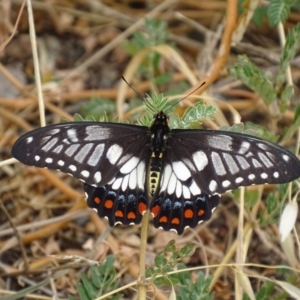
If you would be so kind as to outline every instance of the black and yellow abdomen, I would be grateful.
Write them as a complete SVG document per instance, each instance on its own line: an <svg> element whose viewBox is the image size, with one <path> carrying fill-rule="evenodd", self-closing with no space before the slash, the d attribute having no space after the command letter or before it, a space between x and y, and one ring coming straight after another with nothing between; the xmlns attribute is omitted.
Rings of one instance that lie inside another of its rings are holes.
<svg viewBox="0 0 300 300"><path fill-rule="evenodd" d="M153 152L151 156L149 164L148 182L148 190L151 196L153 196L159 184L161 176L162 165L162 161L163 153L156 154Z"/></svg>

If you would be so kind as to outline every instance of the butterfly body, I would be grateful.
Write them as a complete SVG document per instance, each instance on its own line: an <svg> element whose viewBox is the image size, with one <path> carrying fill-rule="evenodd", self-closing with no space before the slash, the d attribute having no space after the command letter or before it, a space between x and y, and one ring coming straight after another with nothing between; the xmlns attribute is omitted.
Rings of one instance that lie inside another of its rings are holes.
<svg viewBox="0 0 300 300"><path fill-rule="evenodd" d="M168 125L168 116L163 112L157 112L150 127L124 124L96 122L78 122L52 125L29 132L19 138L12 149L12 155L26 165L57 169L70 174L84 182L83 188L87 195L87 205L95 209L100 217L106 217L111 227L117 224L140 224L144 212L149 208L153 216L154 226L166 230L174 230L180 235L186 227L195 227L199 223L210 218L212 212L219 203L221 193L243 186L257 184L289 182L300 177L300 163L297 157L280 146L252 136L226 131L170 129Z"/></svg>

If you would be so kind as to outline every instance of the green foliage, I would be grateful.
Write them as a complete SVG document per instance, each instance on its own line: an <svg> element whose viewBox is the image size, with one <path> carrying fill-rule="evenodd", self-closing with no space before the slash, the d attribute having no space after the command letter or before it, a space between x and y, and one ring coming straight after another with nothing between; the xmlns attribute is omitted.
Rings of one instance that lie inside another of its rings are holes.
<svg viewBox="0 0 300 300"><path fill-rule="evenodd" d="M125 50L132 56L134 56L143 49L162 44L166 43L169 34L167 30L167 23L162 20L149 19L145 21L144 32L135 32L132 39L123 45ZM158 71L161 55L155 52L149 52L142 63L139 69L140 74L150 79L158 85L164 84L170 81L172 77L171 74L167 74L156 76L156 71Z"/></svg>
<svg viewBox="0 0 300 300"><path fill-rule="evenodd" d="M285 80L285 75L291 61L295 56L296 53L299 48L300 38L300 24L297 24L293 29L289 31L286 38L286 42L281 56L280 62L280 66L279 71L275 79L276 85L276 89L278 90L283 84ZM288 91L284 93L291 93Z"/></svg>
<svg viewBox="0 0 300 300"><path fill-rule="evenodd" d="M207 106L203 103L199 102L193 106L186 109L183 116L181 118L176 114L172 114L170 118L170 126L172 129L177 128L185 129L193 127L193 123L198 123L206 119L210 119L217 111L216 107L211 106ZM144 102L146 106L146 114L139 119L139 124L146 126L150 126L153 120L153 115L161 111L167 112L173 108L176 104L177 100L170 102L167 101L162 94L158 95L154 94L150 97L148 94Z"/></svg>
<svg viewBox="0 0 300 300"><path fill-rule="evenodd" d="M278 288L274 282L270 281L266 281L261 286L256 294L255 299L258 300L270 300L268 299L277 300L287 300L292 299L290 295L287 292L283 291L279 291ZM297 276L293 275L294 274L289 274L290 272L283 268L282 267L284 278L285 276L285 282L289 283L295 286L299 286L297 284ZM250 299L245 293L243 296L243 300L250 300ZM278 271L279 271L280 274L280 268Z"/></svg>
<svg viewBox="0 0 300 300"><path fill-rule="evenodd" d="M293 91L293 87L289 85L285 85L286 72L292 59L293 59L299 46L300 40L300 23L288 32L287 39L281 56L279 70L276 76L272 76L263 72L249 60L249 58L245 56L239 56L238 61L234 66L228 68L229 74L235 78L241 80L246 85L259 94L266 104L269 105L276 102L281 112L284 112L289 106Z"/></svg>
<svg viewBox="0 0 300 300"><path fill-rule="evenodd" d="M179 292L177 296L177 300L195 299L196 300L210 300L214 299L214 294L209 290L209 286L211 282L211 278L207 279L205 277L203 273L199 271L198 276L196 282L192 282L188 273L180 273L183 275L179 277L180 279L180 283Z"/></svg>
<svg viewBox="0 0 300 300"><path fill-rule="evenodd" d="M193 124L194 123L198 123L206 119L211 119L213 115L217 112L216 108L212 106L206 106L205 103L200 102L196 102L194 106L188 107L181 118L176 114L173 114L170 118L170 127L173 128L179 128L184 129L191 128Z"/></svg>
<svg viewBox="0 0 300 300"><path fill-rule="evenodd" d="M268 6L263 5L259 5L256 9L253 15L252 20L256 26L260 27L262 25L265 18L268 18L269 22L271 26L276 26L280 22L284 23L286 20L292 8L299 9L300 5L300 0L270 0ZM248 7L249 1L247 0L239 0L239 13L245 12L243 6Z"/></svg>
<svg viewBox="0 0 300 300"><path fill-rule="evenodd" d="M77 282L77 288L80 300L92 300L96 298L104 295L111 291L113 291L117 286L119 282L118 278L116 276L116 271L113 266L114 260L114 256L108 256L105 262L100 266L92 266L90 269L90 275L89 277L84 273L81 274L81 282ZM121 299L122 295L118 294L106 299L116 300ZM69 299L76 299L72 296L70 296Z"/></svg>
<svg viewBox="0 0 300 300"><path fill-rule="evenodd" d="M280 184L282 185L278 185L278 190L275 192L269 193L266 200L266 208L259 211L259 224L262 226L266 226L272 224L278 223L280 213L281 213L283 202L285 198L288 185L286 184Z"/></svg>
<svg viewBox="0 0 300 300"><path fill-rule="evenodd" d="M290 140L295 133L299 130L300 124L300 105L298 104L295 109L295 113L293 122L292 123L286 130L283 137L282 142L283 144Z"/></svg>
<svg viewBox="0 0 300 300"><path fill-rule="evenodd" d="M165 43L169 35L167 28L167 23L162 20L150 19L146 19L145 22L144 32L135 32L132 39L128 42L124 44L125 50L132 56L133 56L140 51L146 48L157 45Z"/></svg>
<svg viewBox="0 0 300 300"><path fill-rule="evenodd" d="M115 103L112 101L108 99L104 98L92 98L84 107L82 110L82 115L85 117L92 115L93 115L94 119L97 120L107 120L107 115L108 115L110 119L111 117L114 113L116 109ZM90 121L88 120L85 118L86 121Z"/></svg>
<svg viewBox="0 0 300 300"><path fill-rule="evenodd" d="M267 74L265 74L249 60L249 58L244 55L239 57L238 63L237 63L232 67L228 68L229 74L235 78L241 80L244 84L248 86L262 97L266 104L269 105L276 100L276 95L273 84L271 78L268 78Z"/></svg>
<svg viewBox="0 0 300 300"><path fill-rule="evenodd" d="M194 253L195 249L195 244L191 243L187 244L183 248L179 249L176 248L174 240L171 240L168 244L165 250L157 254L155 258L155 267L149 267L146 271L146 276L152 280L155 284L160 285L170 285L170 282L176 285L179 281L179 274L175 274L169 275L167 273L172 271L178 267L183 259L190 256ZM163 277L158 277L160 275Z"/></svg>
<svg viewBox="0 0 300 300"><path fill-rule="evenodd" d="M269 4L268 10L267 13L271 26L279 25L279 21L280 22L284 23L287 18L292 6L295 2L295 0L271 0Z"/></svg>

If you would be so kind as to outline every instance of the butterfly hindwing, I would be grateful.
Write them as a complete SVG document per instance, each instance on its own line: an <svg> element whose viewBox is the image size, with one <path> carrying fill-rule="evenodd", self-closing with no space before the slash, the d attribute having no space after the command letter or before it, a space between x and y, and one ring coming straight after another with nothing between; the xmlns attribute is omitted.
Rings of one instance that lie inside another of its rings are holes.
<svg viewBox="0 0 300 300"><path fill-rule="evenodd" d="M13 156L27 165L52 169L57 169L70 174L75 177L91 185L98 186L103 186L113 179L118 172L125 174L138 165L140 161L145 161L150 154L149 144L151 139L147 127L113 123L85 122L77 122L73 123L68 123L52 125L29 132L22 136L14 145L12 151Z"/></svg>
<svg viewBox="0 0 300 300"><path fill-rule="evenodd" d="M128 188L123 191L122 187L118 189L113 189L111 185L107 185L100 187L94 187L84 183L83 187L86 194L87 199L87 203L89 207L95 209L100 217L104 217L108 219L110 227L120 223L125 225L138 224L141 222L142 216L148 207L148 198L144 189L134 189Z"/></svg>
<svg viewBox="0 0 300 300"><path fill-rule="evenodd" d="M110 182L101 187L94 187L85 183L83 187L87 197L87 202L88 206L95 209L100 217L106 217L109 221L110 226L113 226L119 223L127 225L132 224L140 224L143 213L148 209L148 200L147 189L145 184L146 178L146 169L147 163L143 160L139 160L138 163L133 163L125 168L121 168L120 170Z"/></svg>

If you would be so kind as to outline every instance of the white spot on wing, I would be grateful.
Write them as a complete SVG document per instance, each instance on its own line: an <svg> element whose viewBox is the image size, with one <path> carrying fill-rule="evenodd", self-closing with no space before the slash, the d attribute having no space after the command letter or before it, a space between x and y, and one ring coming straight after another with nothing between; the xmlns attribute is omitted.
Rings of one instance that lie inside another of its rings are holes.
<svg viewBox="0 0 300 300"><path fill-rule="evenodd" d="M101 180L101 173L102 172L98 171L94 174L94 178L95 182L99 183Z"/></svg>
<svg viewBox="0 0 300 300"><path fill-rule="evenodd" d="M177 181L176 190L176 194L177 198L180 198L182 193L182 185L180 181Z"/></svg>
<svg viewBox="0 0 300 300"><path fill-rule="evenodd" d="M196 170L194 165L191 160L190 160L186 158L182 160L184 161L183 162L188 168L189 169L193 171L191 172L195 172Z"/></svg>
<svg viewBox="0 0 300 300"><path fill-rule="evenodd" d="M85 170L83 170L82 172L81 170L81 175L86 178L88 178L90 174L89 171Z"/></svg>
<svg viewBox="0 0 300 300"><path fill-rule="evenodd" d="M93 152L89 158L87 162L90 166L96 166L101 158L102 154L104 150L104 144L98 144L95 148Z"/></svg>
<svg viewBox="0 0 300 300"><path fill-rule="evenodd" d="M123 150L123 148L116 144L115 144L111 146L110 147L107 152L106 155L107 158L112 165L114 165L118 160L122 154Z"/></svg>
<svg viewBox="0 0 300 300"><path fill-rule="evenodd" d="M51 158L46 158L45 161L47 163L52 163L53 161L53 159Z"/></svg>
<svg viewBox="0 0 300 300"><path fill-rule="evenodd" d="M200 189L196 183L197 182L193 181L189 188L191 193L195 196L196 195L197 195L201 194L201 190Z"/></svg>
<svg viewBox="0 0 300 300"><path fill-rule="evenodd" d="M279 176L279 173L278 172L274 172L273 176L276 178L280 177Z"/></svg>
<svg viewBox="0 0 300 300"><path fill-rule="evenodd" d="M77 169L78 168L74 165L70 165L69 168L71 171L75 172Z"/></svg>
<svg viewBox="0 0 300 300"><path fill-rule="evenodd" d="M59 145L52 151L55 153L59 154L63 148L63 145Z"/></svg>
<svg viewBox="0 0 300 300"><path fill-rule="evenodd" d="M122 178L117 178L119 179L116 179L112 185L112 189L116 190L119 189L122 183Z"/></svg>
<svg viewBox="0 0 300 300"><path fill-rule="evenodd" d="M220 149L230 151L232 150L232 139L230 136L224 135L209 135L211 136L207 136L207 142L209 146L216 149Z"/></svg>
<svg viewBox="0 0 300 300"><path fill-rule="evenodd" d="M59 160L58 163L59 166L64 166L65 162L61 160Z"/></svg>
<svg viewBox="0 0 300 300"><path fill-rule="evenodd" d="M41 145L47 142L51 137L52 136L46 136L42 138L40 142Z"/></svg>
<svg viewBox="0 0 300 300"><path fill-rule="evenodd" d="M191 173L184 163L180 161L177 161L172 163L173 170L176 176L179 180L184 181L191 177Z"/></svg>
<svg viewBox="0 0 300 300"><path fill-rule="evenodd" d="M58 139L59 138L54 138L52 139L44 145L41 149L42 150L46 152L47 152L52 148L53 148L56 143L57 143ZM47 136L46 138L48 138ZM45 139L44 137L43 139Z"/></svg>
<svg viewBox="0 0 300 300"><path fill-rule="evenodd" d="M282 158L286 161L288 162L290 159L290 157L289 156L284 154L283 156L282 154Z"/></svg>
<svg viewBox="0 0 300 300"><path fill-rule="evenodd" d="M263 164L268 168L272 167L273 165L273 164L265 154L261 152L258 152L258 155Z"/></svg>
<svg viewBox="0 0 300 300"><path fill-rule="evenodd" d="M141 161L138 166L137 169L137 180L138 186L140 189L144 189L145 178L146 174L145 169L145 162L143 161Z"/></svg>
<svg viewBox="0 0 300 300"><path fill-rule="evenodd" d="M267 150L270 148L268 146L262 143L258 143L257 146L263 150Z"/></svg>
<svg viewBox="0 0 300 300"><path fill-rule="evenodd" d="M218 153L214 152L212 152L211 157L216 174L221 176L226 174L226 171L221 159L221 158Z"/></svg>
<svg viewBox="0 0 300 300"><path fill-rule="evenodd" d="M268 174L264 173L262 173L261 176L261 178L266 179L268 176Z"/></svg>
<svg viewBox="0 0 300 300"><path fill-rule="evenodd" d="M245 141L243 141L241 145L239 150L238 151L239 154L244 154L248 151L250 147L250 143Z"/></svg>
<svg viewBox="0 0 300 300"><path fill-rule="evenodd" d="M262 167L262 166L259 161L254 158L252 158L252 163L255 168L259 168Z"/></svg>
<svg viewBox="0 0 300 300"><path fill-rule="evenodd" d="M30 138L29 136L26 140L27 145L28 144L32 142L33 141L33 137L31 136Z"/></svg>
<svg viewBox="0 0 300 300"><path fill-rule="evenodd" d="M86 138L83 140L88 141L99 141L109 139L111 135L110 133L110 129L109 128L101 127L97 125L86 126Z"/></svg>
<svg viewBox="0 0 300 300"><path fill-rule="evenodd" d="M161 187L161 191L165 191L168 185L170 177L171 177L172 171L170 164L167 164L164 169L162 181Z"/></svg>
<svg viewBox="0 0 300 300"><path fill-rule="evenodd" d="M35 158L36 161L39 161L40 160L40 156L36 155Z"/></svg>
<svg viewBox="0 0 300 300"><path fill-rule="evenodd" d="M130 173L129 180L129 185L130 189L134 190L136 188L137 182L137 171L136 169L134 170Z"/></svg>
<svg viewBox="0 0 300 300"><path fill-rule="evenodd" d="M89 144L85 144L79 151L74 158L77 162L82 163L84 160L88 155L93 146L93 144L91 143L87 143Z"/></svg>
<svg viewBox="0 0 300 300"><path fill-rule="evenodd" d="M186 199L190 199L191 197L190 191L187 186L184 186L183 184L183 197Z"/></svg>
<svg viewBox="0 0 300 300"><path fill-rule="evenodd" d="M176 186L177 181L176 177L174 173L172 173L172 174L169 181L168 185L168 189L167 190L168 194L172 195L174 193Z"/></svg>
<svg viewBox="0 0 300 300"><path fill-rule="evenodd" d="M69 157L73 156L73 155L79 147L81 145L77 144L74 144L72 145L66 149L65 154L69 156Z"/></svg>
<svg viewBox="0 0 300 300"><path fill-rule="evenodd" d="M235 181L237 184L241 183L244 179L241 177L237 177Z"/></svg>
<svg viewBox="0 0 300 300"><path fill-rule="evenodd" d="M211 180L210 185L209 183L209 188L211 192L215 192L217 187L217 182L215 180Z"/></svg>
<svg viewBox="0 0 300 300"><path fill-rule="evenodd" d="M246 161L244 157L237 155L236 158L237 159L239 164L240 164L241 168L244 169L244 170L249 168L250 166L248 162Z"/></svg>
<svg viewBox="0 0 300 300"><path fill-rule="evenodd" d="M223 157L228 167L231 174L236 174L239 170L239 168L231 155L227 153L223 153Z"/></svg>
<svg viewBox="0 0 300 300"><path fill-rule="evenodd" d="M222 186L226 188L227 187L231 185L231 182L228 180L226 180L222 182Z"/></svg>
<svg viewBox="0 0 300 300"><path fill-rule="evenodd" d="M78 142L77 133L75 129L73 128L67 130L67 135L68 137L73 143Z"/></svg>
<svg viewBox="0 0 300 300"><path fill-rule="evenodd" d="M49 130L48 129L47 134L52 135L54 135L60 132L60 129L56 128L54 129Z"/></svg>
<svg viewBox="0 0 300 300"><path fill-rule="evenodd" d="M196 151L192 156L194 162L198 171L200 171L202 170L206 167L208 163L208 159L206 155L203 151Z"/></svg>
<svg viewBox="0 0 300 300"><path fill-rule="evenodd" d="M127 175L123 178L122 187L122 191L125 192L127 190L129 182L129 174Z"/></svg>
<svg viewBox="0 0 300 300"><path fill-rule="evenodd" d="M250 174L249 176L248 174L248 177L251 181L252 180L256 177L255 176L254 174Z"/></svg>
<svg viewBox="0 0 300 300"><path fill-rule="evenodd" d="M126 174L130 173L138 164L139 162L139 158L135 157L131 157L121 168L120 171L121 173Z"/></svg>

